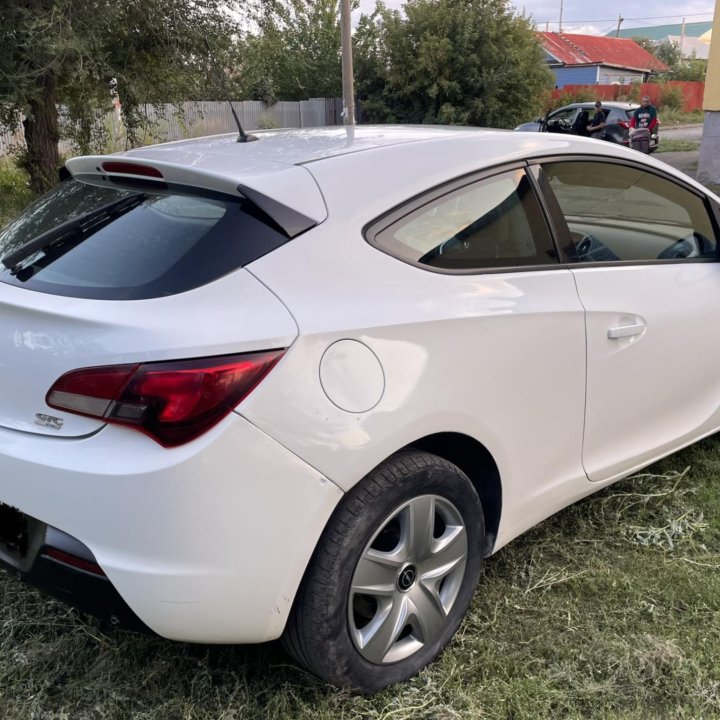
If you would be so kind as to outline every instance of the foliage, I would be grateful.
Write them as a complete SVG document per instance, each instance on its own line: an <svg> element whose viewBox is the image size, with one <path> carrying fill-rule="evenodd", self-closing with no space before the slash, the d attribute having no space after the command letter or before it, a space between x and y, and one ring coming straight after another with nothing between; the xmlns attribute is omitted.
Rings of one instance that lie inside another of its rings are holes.
<svg viewBox="0 0 720 720"><path fill-rule="evenodd" d="M634 42L641 47L652 54L655 54L656 46L656 41L646 37L642 36L634 36L630 39Z"/></svg>
<svg viewBox="0 0 720 720"><path fill-rule="evenodd" d="M631 81L630 83L622 85L619 89L622 91L616 96L616 100L623 102L639 103L641 95L642 84L637 81Z"/></svg>
<svg viewBox="0 0 720 720"><path fill-rule="evenodd" d="M685 60L677 67L673 71L673 79L678 80L687 81L704 82L706 77L708 61L704 59L699 59L694 56Z"/></svg>
<svg viewBox="0 0 720 720"><path fill-rule="evenodd" d="M642 38L632 38L636 42L642 45L668 66L669 70L668 76L675 80L688 81L704 81L707 69L707 60L695 58L694 52L691 58L684 57L678 44L666 39L660 42L651 41L646 39L641 43Z"/></svg>
<svg viewBox="0 0 720 720"><path fill-rule="evenodd" d="M29 179L26 172L17 167L7 158L0 158L0 228L2 228L34 198L29 186Z"/></svg>
<svg viewBox="0 0 720 720"><path fill-rule="evenodd" d="M681 110L684 103L684 97L680 86L664 84L662 88L658 105L661 108L668 108L674 110Z"/></svg>
<svg viewBox="0 0 720 720"><path fill-rule="evenodd" d="M588 88L579 88L573 91L563 90L559 96L555 98L549 93L547 94L548 100L545 105L550 111L566 105L579 102L588 102L597 100L597 94Z"/></svg>
<svg viewBox="0 0 720 720"><path fill-rule="evenodd" d="M103 144L104 131L96 119L111 107L116 96L122 103L122 117L130 144L144 120L143 106L199 98L206 93L214 74L208 59L210 51L222 65L238 27L229 11L239 11L236 2L224 0L103 0L33 0L29 2L0 4L0 126L15 127L21 115L25 116L24 124L27 147L23 162L36 192L54 184L58 162L57 143L62 127L81 151L88 152ZM60 127L56 107L62 106L64 123Z"/></svg>
<svg viewBox="0 0 720 720"><path fill-rule="evenodd" d="M379 0L372 15L361 18L354 37L356 87L365 120L379 122L430 123L512 127L522 118L541 109L540 97L543 90L552 86L552 77L543 60L544 54L536 38L531 20L524 15L517 15L506 0L409 0L404 6L405 15L389 9Z"/></svg>
<svg viewBox="0 0 720 720"><path fill-rule="evenodd" d="M654 51L655 56L669 67L672 69L677 66L682 62L682 54L678 45L667 39L656 44Z"/></svg>
<svg viewBox="0 0 720 720"><path fill-rule="evenodd" d="M673 124L694 124L703 123L704 119L704 114L703 110L699 109L690 112L686 112L674 110L665 107L662 112L662 123L664 127Z"/></svg>
<svg viewBox="0 0 720 720"><path fill-rule="evenodd" d="M338 6L337 0L266 0L253 8L251 15L255 30L248 34L238 48L236 71L233 78L233 87L242 97L272 104L278 100L303 100L313 97L337 97L342 94L341 73L341 48Z"/></svg>

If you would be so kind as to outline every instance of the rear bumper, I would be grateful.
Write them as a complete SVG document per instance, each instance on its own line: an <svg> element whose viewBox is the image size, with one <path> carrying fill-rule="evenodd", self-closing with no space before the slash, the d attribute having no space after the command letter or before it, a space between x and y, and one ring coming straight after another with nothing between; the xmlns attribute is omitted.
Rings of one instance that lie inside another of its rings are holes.
<svg viewBox="0 0 720 720"><path fill-rule="evenodd" d="M176 449L163 449L144 435L111 425L89 438L62 440L0 429L0 501L35 519L39 526L57 528L85 547L108 579L87 577L43 556L44 541L32 540L23 558L3 555L3 563L28 581L94 614L113 615L134 627L135 619L163 637L192 642L252 643L274 639L282 633L294 596L317 540L342 494L334 484L234 412L198 440Z"/></svg>
<svg viewBox="0 0 720 720"><path fill-rule="evenodd" d="M63 602L113 625L120 626L126 629L150 632L148 628L129 607L96 563L89 550L69 536L34 519L25 517L24 523L31 526L35 542L30 543L34 547L20 559L19 553L14 551L3 542L0 548L0 566L24 581ZM76 559L79 565L86 565L90 570L75 566L53 557L53 553L66 555L68 559Z"/></svg>

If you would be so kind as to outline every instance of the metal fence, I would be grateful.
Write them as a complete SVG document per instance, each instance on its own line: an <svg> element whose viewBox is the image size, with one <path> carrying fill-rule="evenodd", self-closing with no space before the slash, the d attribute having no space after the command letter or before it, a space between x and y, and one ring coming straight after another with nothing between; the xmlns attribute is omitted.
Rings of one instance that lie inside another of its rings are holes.
<svg viewBox="0 0 720 720"><path fill-rule="evenodd" d="M142 145L237 131L228 100L208 102L187 102L179 105L148 106L144 108L147 121L140 130L138 142ZM260 101L241 101L232 103L244 129L248 131L271 128L302 128L341 124L342 100L335 98L317 98L298 102L279 102L271 107ZM12 147L24 145L23 125L19 124L17 130L0 134L0 155L7 155ZM126 148L126 141L122 133L115 130L119 127L117 115L109 113L105 121L108 128L112 128L109 150L122 150ZM61 141L60 150L63 155L74 151L69 143Z"/></svg>

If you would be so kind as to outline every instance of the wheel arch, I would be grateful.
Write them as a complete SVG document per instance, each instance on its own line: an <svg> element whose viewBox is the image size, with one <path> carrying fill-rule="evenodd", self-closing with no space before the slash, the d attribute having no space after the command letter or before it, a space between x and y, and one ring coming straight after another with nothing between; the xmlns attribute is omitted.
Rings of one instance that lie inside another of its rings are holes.
<svg viewBox="0 0 720 720"><path fill-rule="evenodd" d="M443 432L420 438L402 449L416 449L434 454L452 463L465 473L471 481L482 503L486 535L484 553L487 557L492 553L498 532L502 508L502 485L497 465L491 454L483 444L468 435L452 432Z"/></svg>

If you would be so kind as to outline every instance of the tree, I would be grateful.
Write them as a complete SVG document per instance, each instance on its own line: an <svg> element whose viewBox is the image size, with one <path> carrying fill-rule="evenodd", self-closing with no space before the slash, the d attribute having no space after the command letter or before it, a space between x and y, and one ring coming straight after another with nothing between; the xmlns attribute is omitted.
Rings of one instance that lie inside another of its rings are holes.
<svg viewBox="0 0 720 720"><path fill-rule="evenodd" d="M648 52L654 55L656 50L657 45L656 41L646 37L640 36L634 36L630 39Z"/></svg>
<svg viewBox="0 0 720 720"><path fill-rule="evenodd" d="M671 69L679 65L682 61L682 54L678 45L671 41L666 39L656 44L653 53L654 55Z"/></svg>
<svg viewBox="0 0 720 720"><path fill-rule="evenodd" d="M22 114L27 148L20 162L29 172L33 189L39 193L54 184L59 161L57 144L60 134L59 110L84 151L97 127L97 117L110 108L113 92L121 99L124 124L131 142L143 119L143 106L192 99L203 95L213 75L208 59L210 47L221 64L226 58L239 26L230 13L236 5L227 0L67 0L14 0L0 5L0 125L14 128Z"/></svg>
<svg viewBox="0 0 720 720"><path fill-rule="evenodd" d="M651 53L668 66L669 70L667 74L675 80L688 81L704 81L707 68L707 60L697 58L694 53L691 57L684 57L678 44L667 39L659 42L645 40L645 44L640 42L643 38L632 38L637 44L642 44Z"/></svg>
<svg viewBox="0 0 720 720"><path fill-rule="evenodd" d="M355 35L355 62L357 87L365 117L372 121L465 124L511 128L518 120L538 110L542 91L552 86L552 76L544 61L544 55L529 18L514 11L506 0L408 0L404 7L405 17L378 1L373 15L362 17Z"/></svg>
<svg viewBox="0 0 720 720"><path fill-rule="evenodd" d="M279 100L301 100L313 97L333 97L341 95L341 43L337 0L265 0L254 10L253 17L256 30L246 36L240 53L235 85L244 97L249 97L271 103Z"/></svg>

